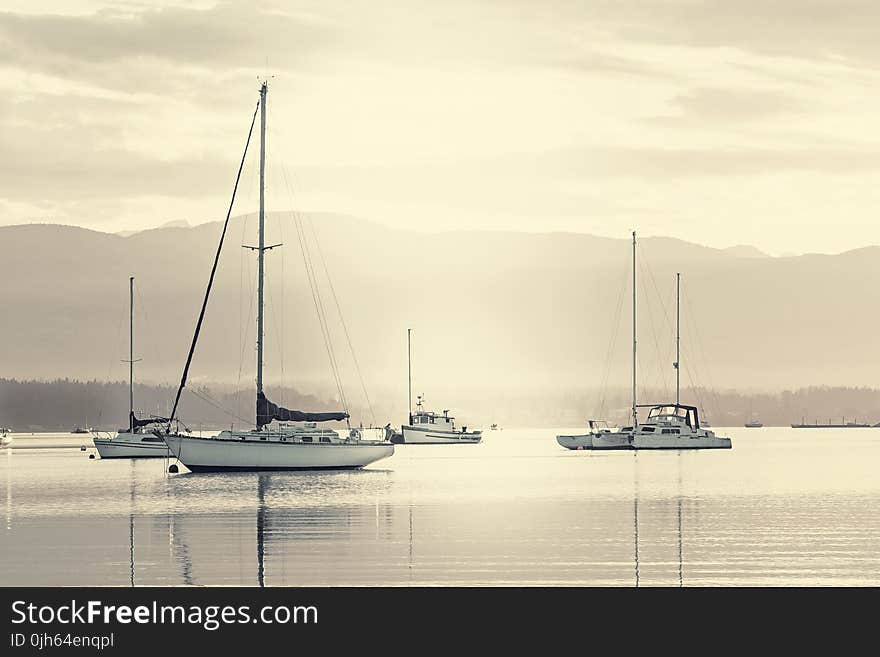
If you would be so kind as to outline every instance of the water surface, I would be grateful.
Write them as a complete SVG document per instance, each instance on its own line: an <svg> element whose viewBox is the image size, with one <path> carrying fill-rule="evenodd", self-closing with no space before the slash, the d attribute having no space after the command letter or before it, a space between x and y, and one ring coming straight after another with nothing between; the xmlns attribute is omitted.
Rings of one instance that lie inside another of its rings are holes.
<svg viewBox="0 0 880 657"><path fill-rule="evenodd" d="M572 429L486 431L481 445L397 446L395 455L358 472L167 474L163 459L91 461L79 448L89 436L15 436L14 448L0 451L0 486L4 516L0 540L0 585L619 585L623 586L792 585L880 585L880 476L880 429L728 429L734 449L702 452L570 452L556 445L554 434ZM26 449L43 444L67 446Z"/></svg>

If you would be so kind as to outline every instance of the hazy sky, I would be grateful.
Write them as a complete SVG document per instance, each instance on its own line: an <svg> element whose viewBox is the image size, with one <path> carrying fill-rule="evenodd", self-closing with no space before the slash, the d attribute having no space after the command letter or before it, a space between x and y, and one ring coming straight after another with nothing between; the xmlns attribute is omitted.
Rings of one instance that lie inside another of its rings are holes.
<svg viewBox="0 0 880 657"><path fill-rule="evenodd" d="M880 143L873 127L880 112L880 5L874 0L663 0L480 1L472 0L213 2L121 2L5 0L0 21L0 223L61 222L110 231L138 229L180 219L195 223L222 218L257 93L257 75L271 73L269 207L346 212L394 226L425 230L468 228L575 231L622 237L631 227L720 247L749 242L770 253L815 251L836 252L880 241ZM255 199L250 173L240 211L251 210Z"/></svg>

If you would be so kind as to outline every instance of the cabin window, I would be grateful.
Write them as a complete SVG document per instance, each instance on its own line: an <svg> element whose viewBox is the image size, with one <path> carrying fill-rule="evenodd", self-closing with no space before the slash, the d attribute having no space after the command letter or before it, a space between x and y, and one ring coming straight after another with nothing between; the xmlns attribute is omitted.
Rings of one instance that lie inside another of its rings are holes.
<svg viewBox="0 0 880 657"><path fill-rule="evenodd" d="M161 438L153 436L146 436L142 438L142 442L163 442L165 441Z"/></svg>
<svg viewBox="0 0 880 657"><path fill-rule="evenodd" d="M325 443L330 443L331 441L329 437L321 437L320 442Z"/></svg>
<svg viewBox="0 0 880 657"><path fill-rule="evenodd" d="M643 426L640 430L644 433L652 433L655 431L654 427L647 426Z"/></svg>
<svg viewBox="0 0 880 657"><path fill-rule="evenodd" d="M670 429L663 429L662 433L665 434L679 434L680 430L676 428L672 428Z"/></svg>
<svg viewBox="0 0 880 657"><path fill-rule="evenodd" d="M312 437L308 436L306 437L302 437L301 441L304 443L312 443L313 441Z"/></svg>
<svg viewBox="0 0 880 657"><path fill-rule="evenodd" d="M267 437L265 436L261 436L260 439L262 441L266 441L267 439Z"/></svg>

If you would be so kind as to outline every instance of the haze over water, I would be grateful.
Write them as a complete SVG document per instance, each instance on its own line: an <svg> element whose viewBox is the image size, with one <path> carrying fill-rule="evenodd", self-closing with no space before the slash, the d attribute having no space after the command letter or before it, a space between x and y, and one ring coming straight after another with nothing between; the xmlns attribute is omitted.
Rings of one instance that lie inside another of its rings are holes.
<svg viewBox="0 0 880 657"><path fill-rule="evenodd" d="M0 486L4 516L0 542L0 585L564 585L679 586L736 585L880 585L880 484L873 467L880 457L880 429L810 430L768 428L720 430L733 438L733 450L701 452L568 452L555 443L556 430L486 430L483 444L462 446L398 446L394 456L359 472L165 474L163 459L92 461L78 448L89 436L16 436L15 448L0 453ZM73 446L65 449L25 449L41 443L60 442Z"/></svg>

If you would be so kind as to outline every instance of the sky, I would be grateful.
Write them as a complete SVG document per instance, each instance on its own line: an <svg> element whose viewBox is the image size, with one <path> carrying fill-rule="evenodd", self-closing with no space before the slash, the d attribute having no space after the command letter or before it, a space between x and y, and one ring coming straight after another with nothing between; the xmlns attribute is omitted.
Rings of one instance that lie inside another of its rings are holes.
<svg viewBox="0 0 880 657"><path fill-rule="evenodd" d="M880 110L880 40L876 36L880 5L871 0L738 0L552 0L446 0L289 0L282 2L125 2L5 0L0 25L0 225L37 222L66 223L109 232L139 230L178 220L193 224L223 219L262 76L269 78L268 208L348 213L398 228L426 231L466 229L578 232L625 238L634 227L643 235L667 235L719 248L748 243L772 255L812 252L835 253L880 242L880 141L872 129ZM252 149L238 211L253 211L256 149Z"/></svg>

